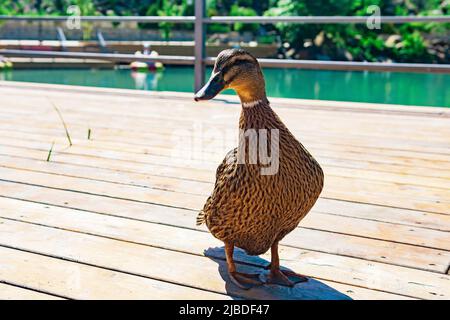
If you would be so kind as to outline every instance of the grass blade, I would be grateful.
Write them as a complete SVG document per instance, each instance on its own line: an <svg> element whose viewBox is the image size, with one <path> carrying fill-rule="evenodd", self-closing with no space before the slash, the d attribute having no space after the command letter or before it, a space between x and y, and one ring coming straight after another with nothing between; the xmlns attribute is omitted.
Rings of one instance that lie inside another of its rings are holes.
<svg viewBox="0 0 450 320"><path fill-rule="evenodd" d="M48 162L50 161L53 150L53 149L55 142L53 142L49 151L48 154L46 161Z"/></svg>
<svg viewBox="0 0 450 320"><path fill-rule="evenodd" d="M69 142L70 147L71 146L73 145L72 142L67 126L64 120L60 111L57 107L55 103L49 99L52 105L56 111L63 125L65 130L66 136Z"/></svg>

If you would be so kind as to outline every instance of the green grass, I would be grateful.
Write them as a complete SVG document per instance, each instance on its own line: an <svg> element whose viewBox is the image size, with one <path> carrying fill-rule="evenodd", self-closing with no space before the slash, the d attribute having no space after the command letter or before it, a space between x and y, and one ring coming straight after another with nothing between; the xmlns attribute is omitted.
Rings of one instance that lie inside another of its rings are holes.
<svg viewBox="0 0 450 320"><path fill-rule="evenodd" d="M49 99L53 107L57 113L64 127L67 139L68 139L69 145L70 146L74 145L73 144L69 133L68 128L60 111L54 102Z"/></svg>
<svg viewBox="0 0 450 320"><path fill-rule="evenodd" d="M48 153L46 161L49 162L50 162L51 157L53 150L55 142L52 142L51 148L50 149Z"/></svg>

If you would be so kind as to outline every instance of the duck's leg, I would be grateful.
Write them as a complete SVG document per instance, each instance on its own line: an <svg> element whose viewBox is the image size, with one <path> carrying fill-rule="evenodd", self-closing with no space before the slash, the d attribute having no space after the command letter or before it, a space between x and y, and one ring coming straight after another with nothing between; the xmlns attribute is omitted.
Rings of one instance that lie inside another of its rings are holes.
<svg viewBox="0 0 450 320"><path fill-rule="evenodd" d="M268 277L267 284L276 284L284 286L288 286L293 287L296 283L305 282L309 280L304 276L296 273L292 271L282 270L280 268L278 249L278 242L275 242L271 248L271 263L265 269L270 269L270 273Z"/></svg>
<svg viewBox="0 0 450 320"><path fill-rule="evenodd" d="M243 289L247 290L256 285L262 285L263 283L259 278L259 274L249 274L237 272L235 264L233 258L234 245L229 242L225 242L225 250L229 276L232 282L239 287Z"/></svg>

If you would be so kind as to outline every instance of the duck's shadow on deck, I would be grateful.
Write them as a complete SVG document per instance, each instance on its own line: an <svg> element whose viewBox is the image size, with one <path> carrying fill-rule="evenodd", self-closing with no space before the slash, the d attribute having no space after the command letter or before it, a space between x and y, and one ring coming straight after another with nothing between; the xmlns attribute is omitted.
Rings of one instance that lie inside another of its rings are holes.
<svg viewBox="0 0 450 320"><path fill-rule="evenodd" d="M256 286L248 290L244 290L237 287L229 278L225 258L224 247L209 248L203 252L206 256L218 264L218 270L225 283L226 291L230 296L248 299L306 300L351 300L350 297L323 283L323 282L310 278L309 277L307 282L297 284L292 288L275 285L269 285L265 284L260 286ZM236 248L234 252L234 257L238 271L248 273L262 273L261 280L264 280L265 275L269 272L258 266L266 266L270 262L257 256L247 256L243 250Z"/></svg>

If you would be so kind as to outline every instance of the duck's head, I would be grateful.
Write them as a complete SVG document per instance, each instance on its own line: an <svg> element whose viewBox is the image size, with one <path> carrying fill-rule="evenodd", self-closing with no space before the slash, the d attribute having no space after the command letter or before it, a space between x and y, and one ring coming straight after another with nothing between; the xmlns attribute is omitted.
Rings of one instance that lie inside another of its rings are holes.
<svg viewBox="0 0 450 320"><path fill-rule="evenodd" d="M195 94L194 101L207 100L212 99L223 90L229 88L235 90L243 103L251 102L264 99L265 97L265 83L263 75L257 59L245 50L239 49L228 49L219 53L217 58L209 81Z"/></svg>

